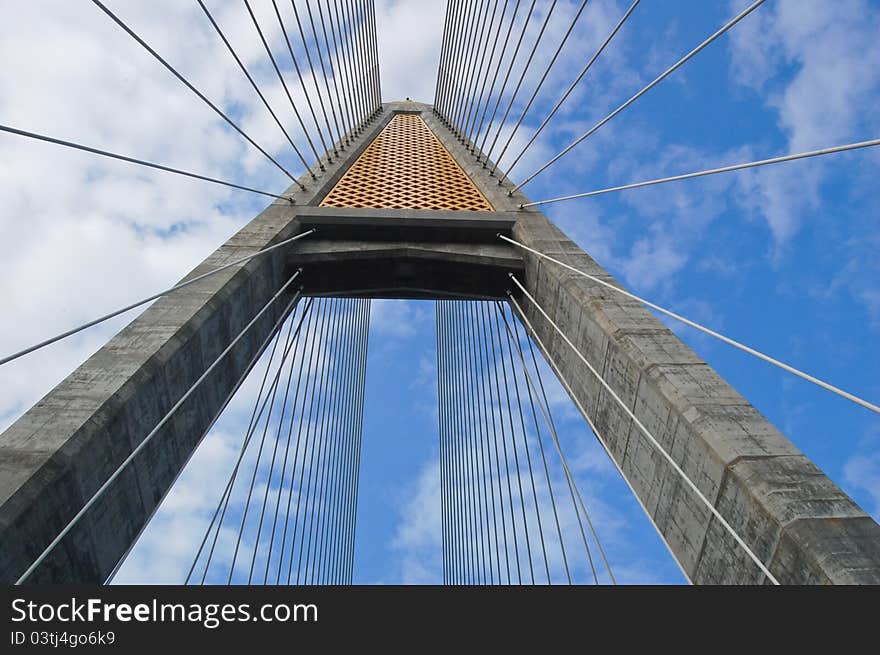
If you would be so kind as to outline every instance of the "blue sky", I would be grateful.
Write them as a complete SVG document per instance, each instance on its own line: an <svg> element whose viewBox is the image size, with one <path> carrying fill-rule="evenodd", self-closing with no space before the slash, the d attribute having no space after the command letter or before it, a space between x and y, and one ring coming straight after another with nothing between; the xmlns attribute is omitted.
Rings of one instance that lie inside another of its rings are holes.
<svg viewBox="0 0 880 655"><path fill-rule="evenodd" d="M866 398L880 399L880 280L876 151L863 151L548 206L547 214L630 289ZM872 138L880 134L880 1L768 0L750 16L524 189L537 199ZM0 345L6 353L174 282L261 209L260 199L3 137L0 187L15 192L4 195L0 250L10 272L0 283L16 318L0 326ZM270 188L283 188L284 179L96 10L43 0L16 8L17 18L0 26L0 114L2 122ZM433 316L430 303L378 302L373 304L355 578L359 583L439 581ZM874 517L880 516L880 423L876 415L688 329L669 325ZM709 35L747 2L644 1L516 170L512 179L522 179ZM297 162L195 4L119 1L108 4L295 171ZM178 582L219 491L203 484L228 472L255 389L250 380L198 453L119 576L119 580ZM682 582L682 576L564 395L556 388L552 407L616 571L628 582ZM444 2L377 2L384 99L432 100ZM120 320L0 370L2 424L8 424L123 325ZM514 143L523 143L630 3L592 0ZM287 103L239 2L208 3L277 109ZM532 89L573 14L575 3L560 1L524 88ZM272 26L271 2L252 2L263 24ZM269 37L278 54L283 46L276 28ZM537 20L525 40L533 43Z"/></svg>

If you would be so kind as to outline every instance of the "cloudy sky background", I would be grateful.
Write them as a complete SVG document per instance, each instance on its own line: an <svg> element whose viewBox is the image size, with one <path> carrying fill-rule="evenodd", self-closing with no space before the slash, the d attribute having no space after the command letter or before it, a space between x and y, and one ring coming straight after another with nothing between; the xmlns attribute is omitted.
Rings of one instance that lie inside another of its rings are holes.
<svg viewBox="0 0 880 655"><path fill-rule="evenodd" d="M633 290L876 402L880 395L880 276L876 150L858 152L578 201L548 208L548 216ZM880 135L880 1L769 0L753 14L524 189L537 199L849 142ZM6 310L0 329L0 352L6 354L174 283L257 213L265 202L250 195L0 134L0 253L7 274L0 279ZM0 122L268 189L285 189L285 178L89 2L2 0L6 18L0 28ZM357 582L439 582L439 517L432 305L428 303L373 303L357 550ZM880 517L880 421L869 412L674 324L675 330L873 516ZM512 175L521 180L710 34L747 2L644 1ZM296 174L296 158L195 2L114 0L106 4ZM181 581L220 490L203 483L227 476L256 390L249 380L194 458L120 573L119 581ZM681 582L681 574L558 387L552 394L565 444L619 577L628 582ZM383 99L432 100L445 4L439 0L377 1ZM131 319L125 316L0 368L0 428L9 424ZM630 3L592 0L525 123L536 126ZM306 144L241 2L206 2L293 136ZM559 1L524 88L532 90L579 3ZM251 2L293 89L297 88L269 0ZM531 133L525 129L515 136L512 155ZM540 21L534 20L525 44L533 43ZM539 19L551 4L541 1Z"/></svg>

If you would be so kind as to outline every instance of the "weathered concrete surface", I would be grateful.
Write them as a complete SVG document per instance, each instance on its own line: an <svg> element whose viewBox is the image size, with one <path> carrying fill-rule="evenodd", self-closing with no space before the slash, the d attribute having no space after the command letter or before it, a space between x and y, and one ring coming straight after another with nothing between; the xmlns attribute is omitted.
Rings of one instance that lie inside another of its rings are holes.
<svg viewBox="0 0 880 655"><path fill-rule="evenodd" d="M783 584L880 584L880 527L750 404L640 304L525 252L525 287L723 515ZM520 302L578 400L591 415L614 456L689 578L698 584L765 583L759 569L654 448L530 302L523 298ZM516 212L519 219L514 229L514 239L614 285L621 285L535 209L518 211L519 204L529 201L522 193L507 197L511 185L500 186L435 116L426 120L497 210Z"/></svg>

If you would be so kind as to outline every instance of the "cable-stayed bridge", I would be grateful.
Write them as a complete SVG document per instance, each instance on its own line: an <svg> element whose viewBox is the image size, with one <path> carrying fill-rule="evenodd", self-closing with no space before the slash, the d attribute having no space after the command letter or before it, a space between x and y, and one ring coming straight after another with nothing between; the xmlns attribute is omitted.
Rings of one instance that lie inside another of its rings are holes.
<svg viewBox="0 0 880 655"><path fill-rule="evenodd" d="M0 358L2 366L134 309L150 306L1 435L0 526L4 542L0 567L6 582L109 582L199 444L250 375L260 383L229 479L204 481L218 499L201 541L195 544L186 583L349 584L353 578L364 407L371 298L435 300L438 406L444 581L451 584L616 583L614 571L559 438L543 376L554 373L691 583L880 583L880 527L743 397L656 317L676 321L851 402L861 411L880 413L877 404L651 300L631 293L539 211L542 205L874 147L879 138L537 200L524 196L524 188L577 154L580 145L751 15L765 0L748 5L539 167L521 178L510 175L640 5L633 2L518 151L536 97L561 56L578 22L589 19L588 0L579 3L543 71L534 57L553 32L547 28L558 2L492 0L448 1L433 104L382 101L375 6L371 0L271 1L285 47L275 52L250 2L243 0L246 14L289 103L274 107L204 1L196 2L302 166L295 175L241 127L234 114L212 100L104 2L92 4L290 181L287 189L261 189L16 126L0 125L5 137L37 140L271 198L271 204L178 284ZM290 111L300 133L293 136L278 115ZM591 573L586 581L571 575L580 566Z"/></svg>

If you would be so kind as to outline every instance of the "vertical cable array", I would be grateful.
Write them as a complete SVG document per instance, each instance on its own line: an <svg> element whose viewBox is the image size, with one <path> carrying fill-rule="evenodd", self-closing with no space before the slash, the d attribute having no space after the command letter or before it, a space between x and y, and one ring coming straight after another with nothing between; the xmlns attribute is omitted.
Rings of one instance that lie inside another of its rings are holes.
<svg viewBox="0 0 880 655"><path fill-rule="evenodd" d="M522 335L511 311L499 302L437 301L436 320L439 410L442 556L444 584L558 584L614 582L614 577L563 454L537 360L527 335ZM559 457L549 457L544 443L549 436ZM600 552L605 566L604 572L594 561L594 552Z"/></svg>
<svg viewBox="0 0 880 655"><path fill-rule="evenodd" d="M262 372L263 376L235 463L186 578L188 584L222 583L273 584L348 584L352 582L357 497L370 306L368 299L318 298L304 303L276 333Z"/></svg>

